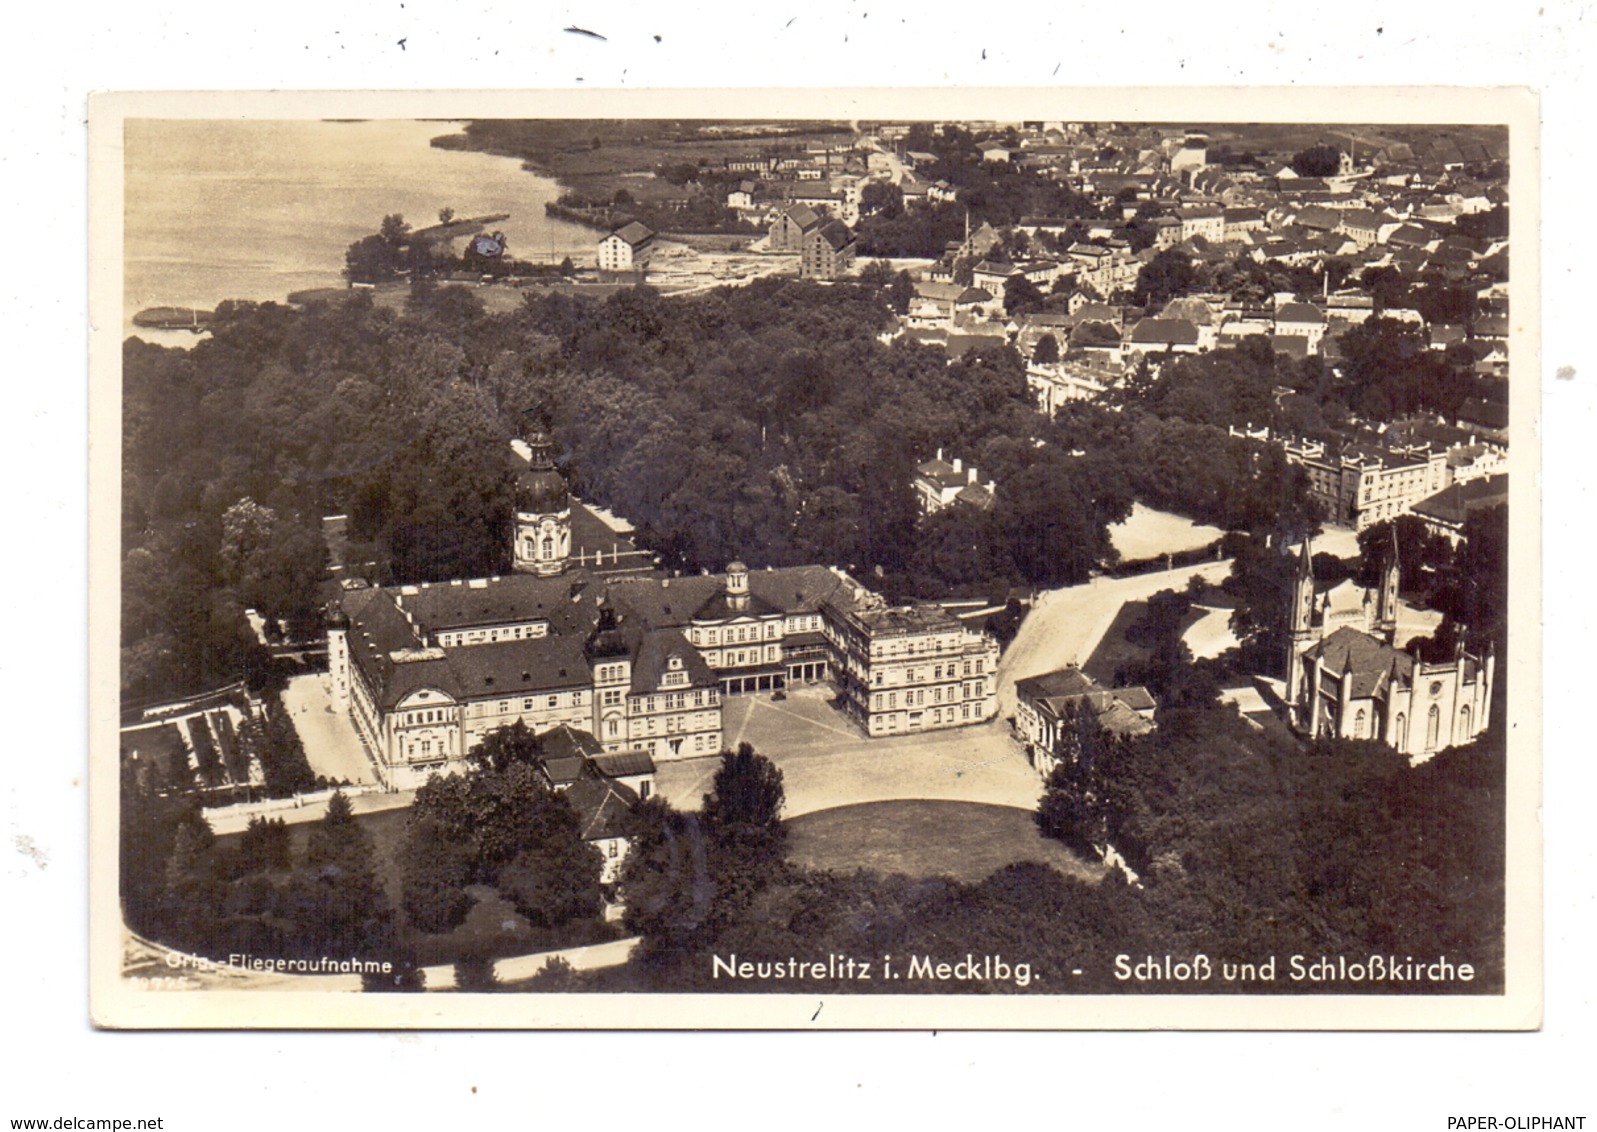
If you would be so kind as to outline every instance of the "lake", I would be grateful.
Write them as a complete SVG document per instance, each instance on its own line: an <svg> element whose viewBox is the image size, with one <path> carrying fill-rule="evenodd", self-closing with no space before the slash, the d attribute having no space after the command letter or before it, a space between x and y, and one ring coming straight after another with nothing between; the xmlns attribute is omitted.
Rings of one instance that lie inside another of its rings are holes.
<svg viewBox="0 0 1597 1132"><path fill-rule="evenodd" d="M505 234L510 254L536 261L570 255L579 262L592 259L598 233L545 215L544 204L560 194L554 179L523 170L518 159L431 147L430 138L460 131L458 121L202 120L128 120L125 130L124 332L175 346L193 344L192 334L132 327L131 315L152 305L213 307L223 299L284 300L292 290L343 285L344 249L354 241L377 230L384 215L398 212L416 229L436 223L439 210L448 206L460 217L508 213L510 218L491 226Z"/></svg>

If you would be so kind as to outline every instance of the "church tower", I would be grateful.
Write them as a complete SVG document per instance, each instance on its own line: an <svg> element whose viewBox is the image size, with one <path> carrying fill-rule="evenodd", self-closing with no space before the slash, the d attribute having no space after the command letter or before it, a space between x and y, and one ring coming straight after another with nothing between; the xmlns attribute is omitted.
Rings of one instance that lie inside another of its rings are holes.
<svg viewBox="0 0 1597 1132"><path fill-rule="evenodd" d="M1378 598L1375 634L1383 639L1387 644L1396 646L1398 605L1400 584L1400 564L1396 528L1393 523L1388 561L1382 576Z"/></svg>
<svg viewBox="0 0 1597 1132"><path fill-rule="evenodd" d="M524 441L529 454L525 466L517 471L515 491L513 566L516 571L546 576L558 575L565 569L571 552L571 514L569 493L564 479L554 464L555 442L547 430L540 425L531 427Z"/></svg>
<svg viewBox="0 0 1597 1132"><path fill-rule="evenodd" d="M1301 698L1304 676L1302 656L1312 642L1314 591L1311 546L1306 538L1297 557L1297 566L1292 584L1292 599L1288 631L1285 701L1291 711L1296 711ZM1307 698L1311 713L1313 709L1313 695ZM1309 720L1303 719L1299 724L1307 724Z"/></svg>

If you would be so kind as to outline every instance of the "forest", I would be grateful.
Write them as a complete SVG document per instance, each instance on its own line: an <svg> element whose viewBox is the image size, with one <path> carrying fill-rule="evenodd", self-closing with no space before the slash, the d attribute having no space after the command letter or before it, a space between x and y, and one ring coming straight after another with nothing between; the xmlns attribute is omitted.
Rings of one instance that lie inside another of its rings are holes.
<svg viewBox="0 0 1597 1132"><path fill-rule="evenodd" d="M536 293L511 314L488 314L468 288L417 286L403 311L380 308L363 292L302 308L240 302L221 304L210 335L185 351L129 339L124 348L123 693L130 701L189 693L245 676L258 687L270 679L270 661L246 627L244 608L314 635L327 563L320 516L348 515L345 558L381 583L489 575L507 569L511 484L505 444L534 405L551 417L573 491L629 519L668 569L718 569L738 555L755 565L819 563L855 569L892 598L1003 593L1009 586L1077 583L1115 557L1106 532L1138 499L1240 530L1269 526L1302 508L1302 483L1232 439L1212 410L1160 399L1156 382L1147 405L1085 406L1051 423L1033 411L1020 358L1008 346L971 353L949 365L940 349L877 337L892 326L893 281L837 286L773 280L670 301L644 286L600 300ZM920 517L910 486L915 466L939 449L963 454L999 484L995 508Z"/></svg>
<svg viewBox="0 0 1597 1132"><path fill-rule="evenodd" d="M1071 402L1051 421L1034 412L1021 357L1008 345L970 351L950 364L941 348L879 337L893 328L904 280L890 271L866 271L860 282L830 286L778 278L669 300L647 286L621 290L602 300L540 291L511 313L489 314L469 288L418 281L402 310L378 306L362 291L301 308L239 302L220 305L210 335L185 352L129 339L124 348L123 693L129 702L193 693L244 677L259 688L273 680L272 662L243 619L248 607L297 636L316 635L328 562L320 517L347 515L343 558L379 584L490 575L507 570L511 480L505 445L533 407L552 422L572 491L629 519L666 570L716 570L736 556L756 566L818 563L851 569L890 599L1004 596L1011 588L1070 585L1117 564L1107 531L1138 501L1240 534L1296 542L1319 526L1303 474L1273 449L1230 435L1231 427L1262 427L1336 442L1353 418L1453 412L1462 400L1502 385L1467 375L1405 325L1376 317L1345 336L1339 378L1315 360L1287 362L1258 341L1143 366L1101 403ZM997 483L994 507L920 515L911 486L915 468L942 448Z"/></svg>

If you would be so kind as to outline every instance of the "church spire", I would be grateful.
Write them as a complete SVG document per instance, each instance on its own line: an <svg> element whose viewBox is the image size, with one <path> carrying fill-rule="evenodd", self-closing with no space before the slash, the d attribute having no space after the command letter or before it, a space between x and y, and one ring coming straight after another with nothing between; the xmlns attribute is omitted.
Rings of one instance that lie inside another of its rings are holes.
<svg viewBox="0 0 1597 1132"><path fill-rule="evenodd" d="M1390 546L1381 580L1377 608L1377 634L1383 638L1387 644L1395 646L1396 642L1401 572L1396 522L1391 524Z"/></svg>
<svg viewBox="0 0 1597 1132"><path fill-rule="evenodd" d="M1314 596L1314 583L1312 571L1312 553L1310 540L1306 537L1298 554L1293 582L1287 641L1285 701L1291 712L1298 713L1296 721L1300 728L1309 726L1309 717L1300 713L1313 710L1312 695L1308 699L1308 707L1302 707L1299 703L1305 676L1304 657L1312 639L1312 623Z"/></svg>

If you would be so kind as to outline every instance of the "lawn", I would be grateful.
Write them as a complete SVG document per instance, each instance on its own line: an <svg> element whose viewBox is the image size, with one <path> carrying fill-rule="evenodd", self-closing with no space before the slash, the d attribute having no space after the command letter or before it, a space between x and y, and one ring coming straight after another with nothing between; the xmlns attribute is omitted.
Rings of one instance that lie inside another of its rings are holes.
<svg viewBox="0 0 1597 1132"><path fill-rule="evenodd" d="M1138 502L1125 522L1109 527L1110 541L1125 562L1137 562L1165 554L1174 554L1207 546L1224 533L1219 528L1194 522L1182 516L1149 508Z"/></svg>
<svg viewBox="0 0 1597 1132"><path fill-rule="evenodd" d="M1058 843L1041 837L1029 810L975 803L921 800L903 800L847 806L807 814L787 821L789 861L806 867L847 871L860 868L919 877L948 876L963 882L978 882L1005 865L1021 862L1041 862L1071 876L1095 882L1105 871L1097 862L1086 862Z"/></svg>

